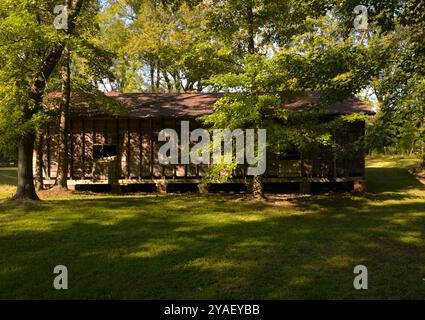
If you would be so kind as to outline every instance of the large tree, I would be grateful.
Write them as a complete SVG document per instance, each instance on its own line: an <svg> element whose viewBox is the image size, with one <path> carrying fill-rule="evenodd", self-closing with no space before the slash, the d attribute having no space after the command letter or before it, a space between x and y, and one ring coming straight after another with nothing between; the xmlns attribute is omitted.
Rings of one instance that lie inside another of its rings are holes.
<svg viewBox="0 0 425 320"><path fill-rule="evenodd" d="M101 41L99 23L98 25L99 10L98 6L94 5L81 12L78 25L74 32L70 34L69 30L65 30L67 38L64 47L62 58L49 84L48 91L61 91L62 95L59 110L59 150L58 169L56 183L56 187L63 190L67 190L69 162L68 160L70 156L69 149L69 117L71 110L71 91L73 96L80 95L84 95L88 98L95 98L99 92L100 85L105 78L112 77L109 68L111 67L113 55L104 48ZM70 6L70 1L68 1L66 6Z"/></svg>
<svg viewBox="0 0 425 320"><path fill-rule="evenodd" d="M18 142L18 184L14 199L26 199L37 200L38 197L35 190L33 172L33 153L37 123L44 108L43 99L48 81L61 59L66 40L65 30L72 34L75 30L77 19L84 7L93 4L86 0L73 0L69 2L69 9L66 14L60 10L55 12L56 2L48 0L35 2L28 0L19 1L5 0L0 3L0 13L2 20L0 24L0 58L2 67L0 74L0 97L1 115L5 120L3 130L8 130L10 135L15 137Z"/></svg>

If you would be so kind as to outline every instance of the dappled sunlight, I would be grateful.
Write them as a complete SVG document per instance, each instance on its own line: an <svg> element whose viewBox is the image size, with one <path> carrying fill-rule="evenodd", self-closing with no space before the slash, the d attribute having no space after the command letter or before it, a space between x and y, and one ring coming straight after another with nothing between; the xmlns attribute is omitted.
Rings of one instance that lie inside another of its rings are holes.
<svg viewBox="0 0 425 320"><path fill-rule="evenodd" d="M417 224L417 228L418 227L425 223L425 212L423 211L419 211L418 209L418 212L407 212L396 214L390 217L383 218L383 220L390 224L406 225L409 224L413 225Z"/></svg>
<svg viewBox="0 0 425 320"><path fill-rule="evenodd" d="M356 265L364 263L364 258L363 260L359 257L355 257L347 255L337 255L329 258L321 263L317 264L310 265L310 268L315 269L319 267L319 268L323 269L330 268L330 269L337 268L349 268Z"/></svg>
<svg viewBox="0 0 425 320"><path fill-rule="evenodd" d="M388 169L386 180L371 180L366 194L334 193L309 196L271 196L268 201L253 201L243 196L182 194L164 195L99 196L74 194L68 199L16 205L9 203L0 205L0 244L2 251L0 258L0 297L7 297L12 293L29 298L106 298L183 299L203 298L207 299L328 298L416 298L425 296L425 287L417 285L417 278L423 276L425 211L425 191L418 185L413 194L402 185L414 185L415 179L404 170ZM51 289L51 268L58 264L66 264L73 273L73 290L59 293ZM352 289L353 266L365 263L373 275L374 285L365 293L360 294ZM387 282L401 277L407 289L403 291ZM27 294L16 284L30 283L33 289ZM368 170L372 179L382 172Z"/></svg>
<svg viewBox="0 0 425 320"><path fill-rule="evenodd" d="M250 238L243 240L242 240L236 244L235 244L231 250L237 251L244 248L254 249L256 247L262 248L260 247L266 248L271 245L272 241L273 241L272 237L267 237L266 235L261 238L262 239L254 238Z"/></svg>
<svg viewBox="0 0 425 320"><path fill-rule="evenodd" d="M407 195L408 194L414 197L420 198L421 200L425 200L425 187L422 189L412 189L407 191Z"/></svg>
<svg viewBox="0 0 425 320"><path fill-rule="evenodd" d="M422 232L420 232L416 231L416 232L411 231L409 232L405 232L399 237L399 241L409 244L414 244L420 246L424 246L424 238Z"/></svg>
<svg viewBox="0 0 425 320"><path fill-rule="evenodd" d="M2 198L3 199L11 198L14 194L16 190L17 176L17 169L15 168L4 168L0 167L0 202ZM1 206L1 201L0 204Z"/></svg>
<svg viewBox="0 0 425 320"><path fill-rule="evenodd" d="M228 259L224 258L220 259L216 258L207 258L201 257L203 258L198 258L188 262L184 264L184 268L193 268L199 270L206 271L221 272L225 271L227 272L231 270L237 271L238 273L244 270L249 270L256 267L256 262L251 260L233 259Z"/></svg>
<svg viewBox="0 0 425 320"><path fill-rule="evenodd" d="M394 155L392 156L388 155L384 157L368 157L367 160L367 164L368 168L391 168L410 167L418 165L420 163L420 159L414 156L409 157L409 156L402 155L404 156Z"/></svg>
<svg viewBox="0 0 425 320"><path fill-rule="evenodd" d="M155 240L155 243L151 242L146 243L130 253L127 254L126 257L135 258L149 258L158 256L162 255L181 249L181 246L175 245L177 244L161 243L157 243Z"/></svg>
<svg viewBox="0 0 425 320"><path fill-rule="evenodd" d="M11 198L14 194L16 190L16 186L10 185L0 185L0 199L6 199Z"/></svg>
<svg viewBox="0 0 425 320"><path fill-rule="evenodd" d="M312 283L312 279L305 276L295 276L297 277L293 277L288 284L294 287L310 287L315 285Z"/></svg>

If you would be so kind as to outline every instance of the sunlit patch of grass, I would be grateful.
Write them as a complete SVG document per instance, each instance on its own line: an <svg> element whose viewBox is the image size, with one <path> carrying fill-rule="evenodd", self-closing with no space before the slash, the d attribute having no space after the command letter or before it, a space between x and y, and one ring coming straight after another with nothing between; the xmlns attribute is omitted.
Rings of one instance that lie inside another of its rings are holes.
<svg viewBox="0 0 425 320"><path fill-rule="evenodd" d="M180 246L179 246L175 244L171 244L166 242L164 243L157 243L159 242L153 243L149 242L141 246L134 251L130 252L127 256L131 258L144 257L146 258L158 256L180 249Z"/></svg>
<svg viewBox="0 0 425 320"><path fill-rule="evenodd" d="M364 194L333 194L308 196L294 195L271 195L268 201L255 201L239 196L182 194L168 195L130 195L126 196L42 193L43 201L38 203L0 204L0 298L23 298L186 299L262 299L323 298L328 299L415 298L422 299L425 295L425 288L423 284L425 253L425 186L407 172L417 160L385 157L368 159L368 191ZM66 264L70 273L70 291L57 291L52 288L53 267L58 264ZM359 292L353 288L353 267L359 264L367 265L369 272L369 291Z"/></svg>
<svg viewBox="0 0 425 320"><path fill-rule="evenodd" d="M11 198L14 194L16 190L16 186L8 185L0 185L0 199L4 199Z"/></svg>
<svg viewBox="0 0 425 320"><path fill-rule="evenodd" d="M11 198L16 190L17 175L17 171L16 168L8 168L0 167L0 199L2 199Z"/></svg>
<svg viewBox="0 0 425 320"><path fill-rule="evenodd" d="M368 157L367 162L369 168L387 168L391 167L396 168L409 168L414 167L420 164L421 160L416 156L394 155L387 155L380 157Z"/></svg>
<svg viewBox="0 0 425 320"><path fill-rule="evenodd" d="M414 244L422 246L424 246L423 236L422 232L417 231L415 232L411 232L404 232L399 238L400 241L406 243L410 244Z"/></svg>

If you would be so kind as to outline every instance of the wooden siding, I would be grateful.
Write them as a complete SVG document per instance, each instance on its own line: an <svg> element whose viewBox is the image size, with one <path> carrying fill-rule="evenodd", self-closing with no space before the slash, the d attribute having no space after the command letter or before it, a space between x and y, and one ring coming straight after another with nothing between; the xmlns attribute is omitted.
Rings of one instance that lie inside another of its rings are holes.
<svg viewBox="0 0 425 320"><path fill-rule="evenodd" d="M200 179L207 169L207 165L160 165L158 159L158 152L162 142L158 142L158 133L165 128L173 128L179 133L181 119L167 118L120 119L78 118L71 118L69 176L70 180L89 180L87 183L99 181L124 179L129 180L156 179ZM301 154L301 160L279 160L278 155L267 152L267 170L264 176L271 179L277 178L300 179L329 179L363 177L365 164L361 141L364 135L364 122L358 122L349 124L335 136L336 142L347 147L338 153L329 148L316 146ZM43 148L44 176L46 180L54 180L57 174L58 152L58 124L53 123L46 127ZM117 145L117 155L114 161L94 160L94 146L100 144ZM239 166L234 173L234 179L245 179L247 166ZM202 127L196 120L190 120L190 130ZM358 147L355 152L349 151L355 142Z"/></svg>

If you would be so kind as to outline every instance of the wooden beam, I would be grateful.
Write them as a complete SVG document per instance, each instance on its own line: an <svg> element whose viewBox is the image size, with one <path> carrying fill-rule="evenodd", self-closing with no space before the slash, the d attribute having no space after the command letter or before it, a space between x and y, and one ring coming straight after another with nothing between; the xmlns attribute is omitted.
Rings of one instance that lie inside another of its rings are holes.
<svg viewBox="0 0 425 320"><path fill-rule="evenodd" d="M47 157L47 177L49 181L51 178L51 141L50 128L50 124L51 123L47 124L46 132L47 138L47 151L46 149Z"/></svg>
<svg viewBox="0 0 425 320"><path fill-rule="evenodd" d="M174 163L173 165L173 178L176 179L177 173L176 165ZM175 129L177 133L177 127L176 116L175 118L174 116L173 121L174 131Z"/></svg>
<svg viewBox="0 0 425 320"><path fill-rule="evenodd" d="M303 194L311 194L312 188L312 184L309 182L301 182L300 185L300 193Z"/></svg>
<svg viewBox="0 0 425 320"><path fill-rule="evenodd" d="M165 168L166 166L162 164L160 164L161 168L161 176L164 177L165 175ZM161 117L161 130L164 129L164 119L165 118Z"/></svg>
<svg viewBox="0 0 425 320"><path fill-rule="evenodd" d="M105 119L104 128L104 144L108 144L108 140L109 136L108 131L108 119Z"/></svg>
<svg viewBox="0 0 425 320"><path fill-rule="evenodd" d="M332 158L333 168L333 178L336 178L337 176L337 155L336 150L333 150L332 154L333 160Z"/></svg>
<svg viewBox="0 0 425 320"><path fill-rule="evenodd" d="M200 170L199 166L201 165L197 164L194 166L196 166L195 173L195 177L199 178L200 176ZM189 160L190 158L190 150L193 146L191 141L190 140L190 135L189 138L189 151L188 149L189 155ZM191 120L189 123L189 129L190 133L193 129L196 129L193 126Z"/></svg>
<svg viewBox="0 0 425 320"><path fill-rule="evenodd" d="M96 129L96 119L93 119L92 122L93 131L92 132L93 136L92 137L92 157L91 174L91 178L94 179L94 173L96 168L96 164L94 158L94 146L96 143L96 134L97 136Z"/></svg>
<svg viewBox="0 0 425 320"><path fill-rule="evenodd" d="M93 145L97 144L96 143L96 121L94 118L92 122L93 130L93 139L92 137Z"/></svg>
<svg viewBox="0 0 425 320"><path fill-rule="evenodd" d="M130 119L127 119L127 139L126 158L127 174L127 178L130 178L131 174L130 166L131 164L130 158L131 156L131 145L130 126Z"/></svg>
<svg viewBox="0 0 425 320"><path fill-rule="evenodd" d="M337 176L337 152L335 148L332 148L332 162L333 170L332 174L333 178L336 178ZM334 143L336 143L336 131L332 132L332 138Z"/></svg>
<svg viewBox="0 0 425 320"><path fill-rule="evenodd" d="M45 130L38 135L36 151L36 172L35 179L36 177L37 188L39 188L43 189L44 187L44 158L43 160L44 154L44 150L43 150L45 145L44 140L45 142Z"/></svg>
<svg viewBox="0 0 425 320"><path fill-rule="evenodd" d="M150 159L150 174L152 179L153 177L153 152L154 154L153 147L154 146L153 139L153 128L152 119L151 117L149 121L150 125Z"/></svg>
<svg viewBox="0 0 425 320"><path fill-rule="evenodd" d="M84 181L85 175L85 165L86 157L85 153L86 151L85 130L85 120L83 117L82 122L82 178Z"/></svg>
<svg viewBox="0 0 425 320"><path fill-rule="evenodd" d="M242 177L245 178L247 177L247 169L248 169L246 161L244 161L242 169L243 173L242 171ZM267 174L267 170L265 173Z"/></svg>
<svg viewBox="0 0 425 320"><path fill-rule="evenodd" d="M140 118L138 121L138 127L139 145L139 179L143 178L142 177L143 165L142 161L143 155L143 144L142 125L142 121Z"/></svg>
<svg viewBox="0 0 425 320"><path fill-rule="evenodd" d="M187 178L188 174L188 166L186 163L184 166L184 177ZM190 126L190 122L189 123L189 128ZM187 120L189 121L191 120Z"/></svg>
<svg viewBox="0 0 425 320"><path fill-rule="evenodd" d="M300 164L301 168L300 169L301 177L306 177L305 168L304 160L304 156L303 152L300 152Z"/></svg>
<svg viewBox="0 0 425 320"><path fill-rule="evenodd" d="M74 179L74 152L73 133L73 127L74 125L72 117L69 121L70 121L70 134L69 138L70 142L70 175L71 179Z"/></svg>
<svg viewBox="0 0 425 320"><path fill-rule="evenodd" d="M120 139L119 124L119 120L120 119L116 118L116 142L117 154L116 169L116 173L118 180L121 176L121 166L120 147Z"/></svg>

